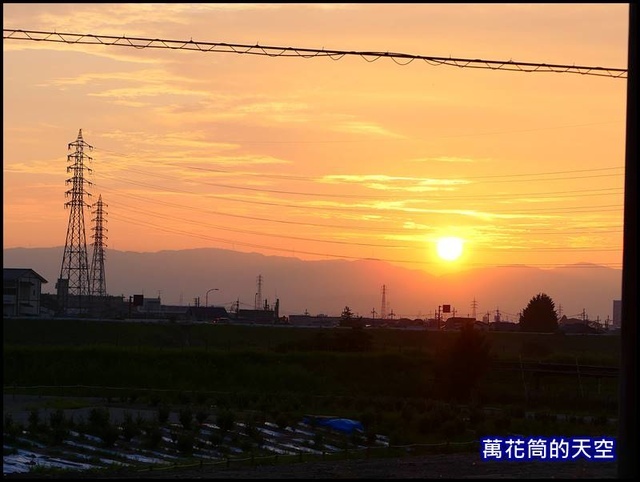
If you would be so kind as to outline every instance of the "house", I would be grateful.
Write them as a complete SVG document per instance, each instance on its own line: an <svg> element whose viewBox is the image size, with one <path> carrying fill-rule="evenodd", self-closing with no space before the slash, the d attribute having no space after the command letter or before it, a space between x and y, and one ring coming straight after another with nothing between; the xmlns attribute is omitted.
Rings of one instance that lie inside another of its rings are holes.
<svg viewBox="0 0 640 482"><path fill-rule="evenodd" d="M28 268L3 268L3 316L10 316L14 317L27 316L39 316L41 307L41 286L48 281L32 269Z"/></svg>
<svg viewBox="0 0 640 482"><path fill-rule="evenodd" d="M186 315L186 319L190 321L194 321L214 323L222 321L228 321L229 315L227 311L224 307L208 306L209 307L199 306L196 307L192 306L187 308Z"/></svg>
<svg viewBox="0 0 640 482"><path fill-rule="evenodd" d="M445 330L461 330L463 326L473 326L477 320L474 318L453 316L445 320L444 327Z"/></svg>
<svg viewBox="0 0 640 482"><path fill-rule="evenodd" d="M247 323L272 324L279 322L279 318L274 310L268 309L240 309L235 312L235 315L231 317L231 321L234 321Z"/></svg>
<svg viewBox="0 0 640 482"><path fill-rule="evenodd" d="M488 324L488 331L499 331L516 332L520 331L520 324L511 322L503 321L495 321Z"/></svg>
<svg viewBox="0 0 640 482"><path fill-rule="evenodd" d="M231 317L231 321L234 321L242 323L273 324L284 323L284 320L280 318L279 311L279 299L276 299L275 305L272 310L266 300L265 301L263 309L237 309L234 316Z"/></svg>
<svg viewBox="0 0 640 482"><path fill-rule="evenodd" d="M298 327L333 328L340 326L341 317L332 317L322 314L314 316L307 314L299 314L297 315L289 315L288 319L289 325Z"/></svg>
<svg viewBox="0 0 640 482"><path fill-rule="evenodd" d="M564 315L558 320L558 331L568 334L592 334L602 332L592 325L595 323L587 319L575 318L569 318Z"/></svg>

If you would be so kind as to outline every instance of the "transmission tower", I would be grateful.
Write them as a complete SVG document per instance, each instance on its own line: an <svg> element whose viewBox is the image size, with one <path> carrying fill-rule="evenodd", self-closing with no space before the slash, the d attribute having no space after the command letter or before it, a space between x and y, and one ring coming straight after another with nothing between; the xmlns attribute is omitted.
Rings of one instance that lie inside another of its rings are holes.
<svg viewBox="0 0 640 482"><path fill-rule="evenodd" d="M108 237L103 233L108 230L103 225L105 221L103 207L105 206L100 195L97 202L92 205L96 208L94 212L95 217L91 220L95 223L92 229L94 231L93 240L93 255L90 271L91 295L102 297L107 296L104 263L105 256L104 249L106 245L103 240Z"/></svg>
<svg viewBox="0 0 640 482"><path fill-rule="evenodd" d="M255 297L255 301L254 306L255 310L259 310L262 309L262 275L257 276L257 291Z"/></svg>
<svg viewBox="0 0 640 482"><path fill-rule="evenodd" d="M471 304L472 310L471 318L476 319L477 313L478 304L476 299L474 298Z"/></svg>
<svg viewBox="0 0 640 482"><path fill-rule="evenodd" d="M382 285L382 297L380 314L380 318L382 319L386 319L387 317L386 310L387 306L386 297L386 285Z"/></svg>
<svg viewBox="0 0 640 482"><path fill-rule="evenodd" d="M75 295L81 297L85 295L90 295L89 269L87 255L84 215L84 207L89 206L84 200L86 196L91 196L85 189L85 184L91 185L91 182L84 178L84 171L91 173L91 169L85 165L85 159L90 161L93 159L85 154L85 149L91 150L94 148L83 140L81 128L76 141L68 144L68 150L75 149L67 158L68 163L67 172L73 173L72 177L66 180L66 184L72 187L65 192L65 197L71 197L70 201L65 202L65 206L70 208L68 225L58 288L58 293L64 297L65 307L67 295Z"/></svg>

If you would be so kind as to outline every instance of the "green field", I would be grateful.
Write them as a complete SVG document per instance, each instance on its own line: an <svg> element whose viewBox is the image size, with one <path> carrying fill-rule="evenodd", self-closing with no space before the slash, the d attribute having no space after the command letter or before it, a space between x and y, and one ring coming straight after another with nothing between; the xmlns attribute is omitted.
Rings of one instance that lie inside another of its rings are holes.
<svg viewBox="0 0 640 482"><path fill-rule="evenodd" d="M3 324L3 345L33 346L84 347L100 345L116 347L187 348L201 348L209 350L271 352L278 351L307 351L318 340L331 340L334 334L343 333L349 329L304 328L251 325L122 322L86 320L26 319L4 319ZM511 360L550 360L584 364L618 365L620 353L620 335L558 335L527 333L487 332L492 348L492 354L496 359ZM439 350L447 346L456 335L455 331L433 331L385 329L373 329L365 331L371 340L371 353L406 353L415 352L435 356Z"/></svg>
<svg viewBox="0 0 640 482"><path fill-rule="evenodd" d="M3 320L3 371L4 391L46 395L94 396L160 405L191 405L268 412L275 416L296 418L306 413L327 414L367 420L380 433L391 433L409 442L442 436L441 430L465 435L459 424L490 424L476 432L514 430L514 421L521 423L520 430L531 430L528 424L536 422L540 430L555 433L602 431L602 427L587 425L542 428L551 412L605 420L617 414L618 380L614 377L588 377L564 373L539 375L502 367L505 362L554 362L572 366L619 366L619 336L599 335L553 335L486 332L491 356L487 372L467 400L451 400L443 390L448 380L435 370L460 333L385 329L316 329L283 327L164 323L141 323L87 320ZM477 415L478 410L493 409L500 414L490 421ZM528 420L524 413L535 412L541 418Z"/></svg>

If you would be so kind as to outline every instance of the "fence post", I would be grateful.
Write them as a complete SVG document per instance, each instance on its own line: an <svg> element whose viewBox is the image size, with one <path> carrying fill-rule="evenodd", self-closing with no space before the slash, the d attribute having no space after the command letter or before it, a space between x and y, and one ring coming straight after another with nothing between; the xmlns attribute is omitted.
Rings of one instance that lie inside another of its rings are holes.
<svg viewBox="0 0 640 482"><path fill-rule="evenodd" d="M528 402L529 399L527 387L525 376L525 373L522 360L522 356L520 354L519 356L520 366L522 378L524 392L525 398L525 402Z"/></svg>
<svg viewBox="0 0 640 482"><path fill-rule="evenodd" d="M575 359L576 363L576 367L578 379L579 386L581 397L582 398L584 398L584 392L581 379L580 372L580 368L577 357Z"/></svg>

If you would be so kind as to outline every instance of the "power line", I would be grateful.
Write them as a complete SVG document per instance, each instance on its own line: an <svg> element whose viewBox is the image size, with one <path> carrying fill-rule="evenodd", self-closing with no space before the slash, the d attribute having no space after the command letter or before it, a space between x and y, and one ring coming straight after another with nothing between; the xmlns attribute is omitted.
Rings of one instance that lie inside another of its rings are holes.
<svg viewBox="0 0 640 482"><path fill-rule="evenodd" d="M313 227L345 229L344 225L321 223L294 221L236 214L212 210L201 209L197 212L202 215L207 214L264 222ZM620 228L619 224L607 227L601 227L597 229L589 229L553 231L544 231L527 229L526 233L517 232L516 234L523 234L536 235L543 234L564 236L569 235L590 234L588 235L603 234L612 234L622 232L622 230L613 230L609 228ZM119 197L126 197L157 205L161 205L183 209L188 212L192 212L194 207L155 199L151 199L128 193L122 192L121 190L102 186L102 188L114 193ZM379 232L389 234L397 232L397 229L387 228L383 228L372 226L362 226L349 224L348 229L354 231L360 230L370 232ZM135 212L145 212L139 208ZM119 202L111 202L119 206ZM126 203L121 205L128 206Z"/></svg>
<svg viewBox="0 0 640 482"><path fill-rule="evenodd" d="M243 234L248 234L258 236L263 236L294 240L307 241L345 245L386 248L411 248L407 245L396 245L373 243L368 243L352 242L333 239L322 239L318 237L311 238L307 237L294 236L285 234L277 234L237 228L221 226L205 222L201 220L192 220L188 219L183 216L174 216L147 210L136 209L136 213L140 213L146 216L151 216L163 219L180 221L184 223L192 224L201 228L214 228L218 230L233 232ZM115 203L126 207L126 204ZM344 229L351 229L347 225Z"/></svg>
<svg viewBox="0 0 640 482"><path fill-rule="evenodd" d="M136 213L143 215L145 219L149 217L153 217L168 220L173 220L194 225L200 228L213 228L220 230L244 234L250 234L260 236L307 241L345 245L387 248L403 248L408 249L415 246L353 242L329 239L328 240L317 237L312 238L270 233L220 226L198 220L192 220L188 219L183 216L175 216L142 209L136 209ZM515 246L510 246L505 249L511 250L515 253L548 251L557 252L568 252L583 251L594 252L619 251L621 248L615 248L567 247L563 243L562 247L535 247L531 248ZM504 252L505 248L498 247L494 249ZM115 203L126 208L127 204ZM351 226L346 226L342 228L351 230Z"/></svg>
<svg viewBox="0 0 640 482"><path fill-rule="evenodd" d="M333 259L357 260L364 261L377 261L391 263L418 265L432 265L436 263L420 259L398 259L344 255L294 249L283 247L277 247L219 238L208 235L180 229L174 229L146 221L142 221L131 218L125 215L116 215L116 219L121 219L129 224L150 227L156 230L174 234L184 235L191 238L198 238L210 241L214 241L239 246L262 249L281 252L310 255ZM606 267L616 269L621 268L621 263L607 263L598 264L594 263L588 264L567 265L566 263L539 263L491 265L482 263L466 263L466 265L474 267L481 267L492 266L498 268L546 267L565 268L575 267L576 268L597 268ZM595 252L608 251L608 250L591 250ZM611 251L619 251L616 249L611 249Z"/></svg>
<svg viewBox="0 0 640 482"><path fill-rule="evenodd" d="M545 72L566 73L617 78L627 78L627 69L616 68L543 63L477 59L417 55L403 53L368 51L351 51L327 49L316 49L293 47L283 47L215 42L196 42L192 40L150 39L152 38L100 35L14 29L3 29L3 39L12 40L39 41L81 45L90 45L94 44L123 47L198 51L208 53L229 53L275 57L294 57L305 58L328 57L336 61L348 56L358 56L368 62L373 62L382 58L389 58L399 65L407 65L416 60L422 60L433 66L447 65L455 67L528 72Z"/></svg>
<svg viewBox="0 0 640 482"><path fill-rule="evenodd" d="M474 181L472 184L502 182L514 182L521 181L529 183L536 181L565 180L572 180L596 177L616 177L625 174L597 174L586 176L557 177L537 179L533 176L544 176L558 174L564 174L587 173L601 171L622 170L623 166L615 166L611 167L530 173L477 176L465 176L464 181ZM151 165L157 169L158 165L221 174L237 175L257 177L312 182L324 181L325 177L294 176L283 174L274 175L266 173L241 172L216 168L192 166L182 164L164 163L156 161L151 162L137 159L138 162ZM206 181L200 181L201 183L216 187L263 192L308 196L368 199L394 199L398 195L384 195L378 194L369 196L365 195L315 193L280 190L213 183ZM506 197L513 198L514 193L490 194L463 196L446 196L447 200L471 198L476 199L498 199ZM585 190L577 191L520 192L518 192L518 196L547 195L553 194L557 197L570 197L572 193L578 193L584 196ZM148 175L174 180L172 176L155 172L139 170L128 166L127 170ZM587 192L591 195L606 195L606 193L600 194L594 194L598 192L623 189L619 187L614 188L591 189ZM133 157L133 156L102 148L93 148L123 157ZM339 176L329 176L334 183L350 183ZM391 176L388 180L424 180L419 178L395 178ZM449 178L430 178L435 181L445 181ZM430 191L430 194L440 194L440 191ZM529 176L533 179L515 179ZM501 181L497 181L488 179L504 179ZM118 179L112 175L111 178Z"/></svg>
<svg viewBox="0 0 640 482"><path fill-rule="evenodd" d="M226 201L270 206L327 211L350 212L360 212L364 209L370 209L392 211L405 211L438 214L436 213L449 214L458 211L465 211L461 208L437 209L388 207L382 208L369 204L353 204L338 206L333 205L301 204L294 204L277 202L261 201L253 199L245 199L224 197ZM598 213L608 211L616 211L623 205L613 204L608 204L604 205L582 206L570 208L534 208L524 209L520 208L514 212L519 213L523 212L527 213L548 212L561 213L594 212L594 209L598 208ZM103 174L102 177L115 180L123 183L150 188L164 192L169 192L179 194L197 195L201 196L202 194L195 191L174 188L170 188L140 181L135 181L106 174ZM495 214L513 214L514 210L503 211L491 211ZM208 195L208 197L220 197L216 195ZM291 192L288 194L295 194Z"/></svg>
<svg viewBox="0 0 640 482"><path fill-rule="evenodd" d="M202 184L215 187L280 194L347 199L345 198L364 199L397 199L399 193L391 195L377 194L373 195L353 194L314 193L286 190L281 190L214 183L207 181L198 181ZM452 196L447 192L433 190L428 193L434 195L447 194L445 201L471 199L476 200L514 198L514 193L504 193L473 195L456 195ZM528 192L517 192L518 197L538 196L539 195L559 197L573 197L577 194L584 198L585 192L583 188L582 190L566 191ZM621 187L615 188L589 189L588 196L612 196L611 191L621 191ZM158 177L174 181L172 176L155 172L150 172L137 169L128 166L127 171ZM228 171L190 166L179 166L185 169L200 171L230 174L237 174L232 171ZM240 173L244 175L266 178L272 177L267 174L253 173ZM310 178L296 178L301 181L317 182L319 179ZM526 182L553 180L559 180L555 179L531 179ZM466 180L484 178L482 177L467 177ZM559 178L565 180L575 179L575 177ZM114 176L108 176L112 179L120 179ZM568 172L585 172L583 171L564 171ZM605 177L601 175L587 177ZM405 191L401 187L398 191ZM158 163L152 163L157 167ZM178 166L172 164L168 166Z"/></svg>

